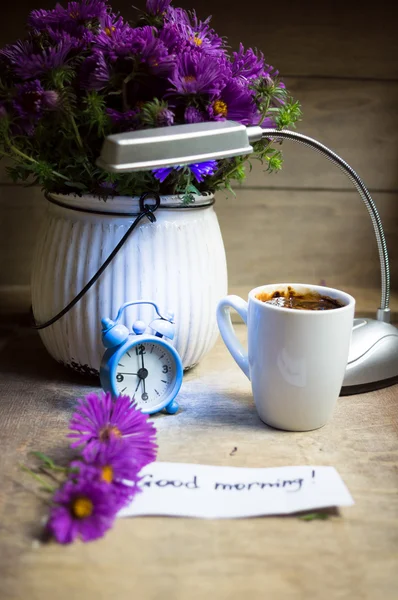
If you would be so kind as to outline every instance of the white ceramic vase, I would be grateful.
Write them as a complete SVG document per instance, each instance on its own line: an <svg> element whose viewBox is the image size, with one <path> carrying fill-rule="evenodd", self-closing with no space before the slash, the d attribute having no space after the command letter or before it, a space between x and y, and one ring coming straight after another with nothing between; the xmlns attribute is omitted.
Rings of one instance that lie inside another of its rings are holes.
<svg viewBox="0 0 398 600"><path fill-rule="evenodd" d="M225 252L217 217L212 204L213 196L196 197L194 204L185 208L179 196L161 197L161 206L156 212L156 223L151 223L144 218L98 280L82 299L64 316L54 324L40 331L40 336L49 353L58 361L78 371L97 375L104 350L101 341L101 317L115 318L119 308L124 302L132 300L149 300L157 303L161 311L171 310L175 313L176 335L173 343L180 355L185 369L195 365L213 346L217 338L216 307L219 299L227 293L227 276ZM49 198L46 216L38 238L32 273L32 306L36 323L43 323L63 309L93 276L123 236L139 212L139 198L117 197L103 201L93 196L53 195ZM152 307L130 307L125 312L125 325L131 329L132 323L139 318L148 323L155 317Z"/></svg>

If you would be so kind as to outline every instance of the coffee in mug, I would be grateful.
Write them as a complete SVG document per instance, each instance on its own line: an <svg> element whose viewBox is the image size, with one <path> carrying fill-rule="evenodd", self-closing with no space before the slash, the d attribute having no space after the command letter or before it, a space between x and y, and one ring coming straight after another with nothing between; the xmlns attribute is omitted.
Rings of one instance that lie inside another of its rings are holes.
<svg viewBox="0 0 398 600"><path fill-rule="evenodd" d="M217 310L217 320L221 335L228 349L239 366L250 380L256 408L260 418L267 424L276 428L293 431L306 431L322 427L330 418L341 389L347 364L354 315L355 301L353 297L342 291L336 289L305 284L275 284L258 287L249 292L248 302L237 296L228 296L220 301ZM235 335L230 316L230 308L235 309L248 327L248 352L241 344Z"/></svg>
<svg viewBox="0 0 398 600"><path fill-rule="evenodd" d="M310 289L307 290L303 289L299 291L289 285L285 288L271 292L261 292L255 297L262 302L285 308L300 310L331 310L339 308L345 305L339 300Z"/></svg>

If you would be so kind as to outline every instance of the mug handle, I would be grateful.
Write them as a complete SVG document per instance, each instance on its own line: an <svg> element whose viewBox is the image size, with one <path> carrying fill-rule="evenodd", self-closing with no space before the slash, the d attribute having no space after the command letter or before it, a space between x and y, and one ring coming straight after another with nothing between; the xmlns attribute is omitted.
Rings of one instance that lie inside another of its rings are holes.
<svg viewBox="0 0 398 600"><path fill-rule="evenodd" d="M231 321L230 308L234 308L247 326L247 321L248 303L236 295L229 295L222 299L218 304L216 313L218 326L223 340L227 348L238 365L250 381L248 354L240 342L237 337Z"/></svg>

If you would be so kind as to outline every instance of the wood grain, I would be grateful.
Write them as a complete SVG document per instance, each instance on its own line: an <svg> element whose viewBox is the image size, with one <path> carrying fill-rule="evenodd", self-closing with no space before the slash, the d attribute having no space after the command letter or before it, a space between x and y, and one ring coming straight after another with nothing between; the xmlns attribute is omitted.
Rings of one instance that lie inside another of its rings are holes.
<svg viewBox="0 0 398 600"><path fill-rule="evenodd" d="M378 289L380 284L380 272L376 242L370 218L357 192L265 191L240 190L236 198L218 196L217 211L226 249L229 274L229 282L231 286L249 285L253 287L267 282L298 281L314 283L324 280L332 287L349 286ZM396 287L398 280L398 248L396 243L398 227L397 196L380 193L375 198L385 229L390 256L392 285Z"/></svg>
<svg viewBox="0 0 398 600"><path fill-rule="evenodd" d="M46 354L37 336L19 331L0 354L0 417L3 451L1 455L0 536L2 600L41 600L78 598L104 600L111 597L182 600L190 599L239 600L243 597L260 600L266 597L287 600L352 600L395 600L398 577L396 567L398 536L398 495L397 386L369 394L340 398L332 419L323 429L306 433L291 433L274 430L261 423L256 414L248 383L220 341L198 367L186 375L180 397L181 411L173 417L161 415L153 418L158 431L159 460L222 465L262 467L295 464L334 465L342 476L356 502L355 506L336 511L325 521L304 522L294 516L218 521L163 518L123 519L101 541L84 545L79 543L67 548L37 542L47 510L35 493L36 487L27 476L18 471L18 463L27 461L29 450L39 449L63 460L68 454L64 438L75 397L95 389L89 381L73 379ZM245 344L245 329L238 329L241 341Z"/></svg>
<svg viewBox="0 0 398 600"><path fill-rule="evenodd" d="M286 85L293 96L302 103L303 119L297 126L297 131L314 138L334 151L350 165L363 180L366 186L372 190L398 190L398 112L396 108L398 101L398 83L347 81L340 82L324 79L308 79L286 78ZM253 161L253 171L249 174L243 186L303 189L303 188L338 189L351 189L352 184L345 174L325 157L316 151L296 142L284 141L281 147L284 158L283 170L275 174L264 173L264 167L257 161Z"/></svg>
<svg viewBox="0 0 398 600"><path fill-rule="evenodd" d="M39 188L27 188L20 186L0 186L0 286L21 285L29 283L33 250L45 208L45 199Z"/></svg>

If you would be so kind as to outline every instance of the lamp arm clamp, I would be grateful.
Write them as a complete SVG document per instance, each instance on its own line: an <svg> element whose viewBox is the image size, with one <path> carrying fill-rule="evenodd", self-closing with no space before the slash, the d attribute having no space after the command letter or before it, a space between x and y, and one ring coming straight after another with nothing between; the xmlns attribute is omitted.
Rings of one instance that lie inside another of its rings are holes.
<svg viewBox="0 0 398 600"><path fill-rule="evenodd" d="M367 208L372 221L376 237L381 268L381 300L380 307L377 312L377 320L386 322L390 322L390 311L389 307L390 293L390 271L386 240L381 220L375 204L372 199L370 193L361 179L348 163L344 161L341 157L321 143L314 139L305 135L293 131L285 130L278 130L271 128L260 129L259 127L249 127L247 130L250 143L263 139L270 138L274 140L280 140L287 139L298 142L319 152L340 168L355 186ZM261 137L259 137L259 131L261 131Z"/></svg>

